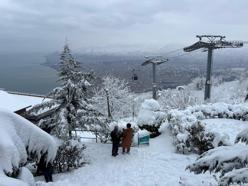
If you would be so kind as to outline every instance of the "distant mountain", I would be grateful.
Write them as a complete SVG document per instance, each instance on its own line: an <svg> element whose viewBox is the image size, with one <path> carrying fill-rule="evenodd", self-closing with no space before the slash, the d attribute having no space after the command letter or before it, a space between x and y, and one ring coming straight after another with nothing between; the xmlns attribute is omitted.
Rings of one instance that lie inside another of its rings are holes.
<svg viewBox="0 0 248 186"><path fill-rule="evenodd" d="M161 55L169 59L170 61L157 67L157 79L160 88L173 88L177 86L189 83L194 78L200 75L204 75L206 70L207 56L207 52L198 51L190 53L184 53L182 49L177 51L167 52L166 48L162 48L158 51L148 52L132 52L122 53L106 52L106 53L94 51L88 51L82 54L78 53L75 53L76 58L81 64L83 71L90 71L92 70L100 77L107 75L112 75L127 80L130 84L132 89L137 92L143 92L151 89L152 81L152 73L151 66L140 66L144 61L144 56L152 54ZM214 60L213 69L213 74L218 75L229 76L226 72L234 68L239 68L244 69L248 68L248 54L245 49L231 49L215 50L213 60ZM44 65L57 69L59 60L59 53L54 53L47 56L46 61ZM138 81L132 82L133 69L135 69L135 73L138 77Z"/></svg>

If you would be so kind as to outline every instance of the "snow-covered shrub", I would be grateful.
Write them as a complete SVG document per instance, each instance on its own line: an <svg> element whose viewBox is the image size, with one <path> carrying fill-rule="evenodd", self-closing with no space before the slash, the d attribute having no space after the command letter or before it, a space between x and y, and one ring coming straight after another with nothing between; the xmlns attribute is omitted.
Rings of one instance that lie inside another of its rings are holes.
<svg viewBox="0 0 248 186"><path fill-rule="evenodd" d="M186 107L195 105L198 101L196 97L193 96L190 90L186 88L187 89L178 89L180 90L174 89L170 89L164 90L159 92L159 96L158 101L163 108L168 109L185 109Z"/></svg>
<svg viewBox="0 0 248 186"><path fill-rule="evenodd" d="M248 128L242 131L236 136L235 143L242 142L246 142L244 143L248 144Z"/></svg>
<svg viewBox="0 0 248 186"><path fill-rule="evenodd" d="M248 168L246 167L247 168L235 169L227 173L223 176L220 178L219 182L219 186L225 186L233 184L244 185L242 184L248 183Z"/></svg>
<svg viewBox="0 0 248 186"><path fill-rule="evenodd" d="M185 127L184 129L184 133L180 133L176 134L176 144L176 148L178 152L185 153L193 152L199 154L201 154L217 146L226 145L227 145L225 139L219 137L218 133L209 132L205 130L205 124L199 121L195 122L192 123L194 124ZM178 130L177 126L175 126L175 128L170 130Z"/></svg>
<svg viewBox="0 0 248 186"><path fill-rule="evenodd" d="M188 86L190 89L195 90L203 90L205 87L206 77L200 76L202 77L198 77L192 80L192 81ZM216 86L220 85L223 81L223 78L220 76L213 76L211 80L212 82L212 86Z"/></svg>
<svg viewBox="0 0 248 186"><path fill-rule="evenodd" d="M138 125L140 129L145 129L150 132L152 133L159 134L159 128L163 122L166 118L166 116L165 112L162 112L159 104L156 100L152 99L146 99L142 104L138 115L137 122Z"/></svg>
<svg viewBox="0 0 248 186"><path fill-rule="evenodd" d="M188 128L187 131L189 132L189 136L186 143L187 144L193 149L192 151L197 153L200 154L209 150L210 149L214 148L214 144L215 137L214 133L208 132L205 131L205 126L201 122L197 122ZM222 145L223 145L223 142L220 141L217 146Z"/></svg>
<svg viewBox="0 0 248 186"><path fill-rule="evenodd" d="M235 144L231 146L221 146L210 150L206 152L199 156L195 162L187 167L190 171L192 171L197 174L208 171L213 172L220 172L222 177L226 172L232 171L230 170L242 168L246 166L248 162L248 149L246 145L242 144Z"/></svg>
<svg viewBox="0 0 248 186"><path fill-rule="evenodd" d="M222 118L247 120L248 112L248 104L239 104L235 105L222 103L214 103L216 104L197 105L192 107L188 107L187 109L182 111L177 109L169 111L167 117L168 125L174 139L174 144L178 152L183 153L187 153L191 152L195 150L194 145L190 141L191 136L189 131L187 130L193 125L199 121L206 119L213 118ZM225 139L223 139L217 134L214 133L214 140L211 142L215 148L219 144L226 144Z"/></svg>
<svg viewBox="0 0 248 186"><path fill-rule="evenodd" d="M197 158L196 162L186 168L196 173L197 174L208 171L213 172L221 172L220 176L219 185L222 186L233 184L237 184L248 183L248 168L247 170L248 162L248 151L247 144L237 142L243 142L247 143L247 129L238 134L236 138L236 144L231 146L226 146L218 147L214 149L207 151Z"/></svg>
<svg viewBox="0 0 248 186"><path fill-rule="evenodd" d="M77 168L81 166L85 163L83 157L83 150L87 147L78 140L69 140L63 142L58 149L58 152L56 157L54 161L54 168L56 172L64 172Z"/></svg>
<svg viewBox="0 0 248 186"><path fill-rule="evenodd" d="M27 158L30 153L34 154L38 160L43 154L47 154L46 161L48 162L53 161L56 155L57 149L57 143L55 139L51 136L30 122L20 116L10 112L4 110L0 110L0 153L1 151L0 160L0 168L1 182L3 178L7 184L7 180L14 183L13 179L6 178L2 175L8 174L6 175L12 175L15 169L17 174L19 169L19 168L23 166L27 163ZM16 185L11 183L5 185Z"/></svg>

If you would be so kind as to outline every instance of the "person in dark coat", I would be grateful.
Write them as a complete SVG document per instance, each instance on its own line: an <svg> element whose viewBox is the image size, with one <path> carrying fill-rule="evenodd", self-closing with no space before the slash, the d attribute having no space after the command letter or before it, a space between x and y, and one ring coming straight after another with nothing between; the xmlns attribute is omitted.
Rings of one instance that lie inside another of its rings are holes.
<svg viewBox="0 0 248 186"><path fill-rule="evenodd" d="M130 153L130 148L132 143L133 133L133 128L132 130L131 125L129 122L127 125L127 129L124 130L122 136L122 142L123 154L127 152L128 153Z"/></svg>
<svg viewBox="0 0 248 186"><path fill-rule="evenodd" d="M53 167L51 162L48 162L47 164L46 159L46 155L44 155L46 154L42 155L38 164L38 171L41 171L43 174L46 182L53 182L52 174L53 172Z"/></svg>
<svg viewBox="0 0 248 186"><path fill-rule="evenodd" d="M112 146L112 156L117 156L118 154L118 150L120 142L121 135L119 131L118 126L115 126L113 131L111 133L111 140L113 145Z"/></svg>

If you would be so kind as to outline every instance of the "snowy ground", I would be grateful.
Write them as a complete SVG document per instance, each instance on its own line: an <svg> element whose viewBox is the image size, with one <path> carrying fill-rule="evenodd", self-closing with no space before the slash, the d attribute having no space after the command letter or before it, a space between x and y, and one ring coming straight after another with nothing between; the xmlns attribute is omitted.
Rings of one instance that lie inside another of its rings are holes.
<svg viewBox="0 0 248 186"><path fill-rule="evenodd" d="M183 186L217 185L217 184L213 177L209 173L197 175L184 170L186 166L194 162L197 156L195 155L185 155L174 153L174 148L172 145L172 138L167 134L163 134L155 139L151 139L150 146L133 147L130 155L123 155L121 154L115 158L110 156L111 150L111 144L97 144L93 142L87 142L88 149L87 147L86 153L90 161L90 163L81 168L70 173L55 175L54 178L55 182L51 183L37 182L42 186L62 186L66 185L71 186L79 186L83 185L90 186L100 185L105 186L151 186L155 185L160 186L185 185ZM228 135L230 143L233 143L237 134L248 127L248 122L228 119L206 119L204 122L207 130L219 133L221 135ZM39 180L44 178L38 177Z"/></svg>
<svg viewBox="0 0 248 186"><path fill-rule="evenodd" d="M202 121L205 123L206 123L206 130L216 133L218 133L222 136L226 136L230 139L227 140L232 144L234 144L235 139L238 133L248 128L248 121L242 121L230 119L207 119Z"/></svg>
<svg viewBox="0 0 248 186"><path fill-rule="evenodd" d="M204 175L196 175L184 170L186 166L194 161L196 157L195 155L183 155L174 153L174 149L171 142L171 138L166 134L151 140L150 146L132 147L130 155L120 155L116 157L111 156L111 144L97 144L93 142L87 144L88 147L86 153L90 159L90 163L81 168L70 173L55 175L54 178L55 182L47 184L43 182L39 182L39 185L46 186L62 186L66 185L71 186L93 186L97 185L106 186L149 186L158 185L156 186L164 185L168 186L181 185L190 185L194 186L205 185L209 185L210 182L215 183L215 182L212 176L208 174ZM37 178L41 180L41 177Z"/></svg>

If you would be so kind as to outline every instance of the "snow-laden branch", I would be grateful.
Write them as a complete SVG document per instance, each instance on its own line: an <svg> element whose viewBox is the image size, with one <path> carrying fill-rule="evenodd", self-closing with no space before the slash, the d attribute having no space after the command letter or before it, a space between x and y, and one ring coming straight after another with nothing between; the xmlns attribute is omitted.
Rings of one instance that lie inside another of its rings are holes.
<svg viewBox="0 0 248 186"><path fill-rule="evenodd" d="M236 144L238 142L246 142L244 143L248 144L248 129L244 129L246 130L241 131L237 136L235 140Z"/></svg>
<svg viewBox="0 0 248 186"><path fill-rule="evenodd" d="M248 168L243 168L239 169L235 169L227 173L222 177L221 178L219 181L219 186L224 186L232 184L237 184L248 183Z"/></svg>

